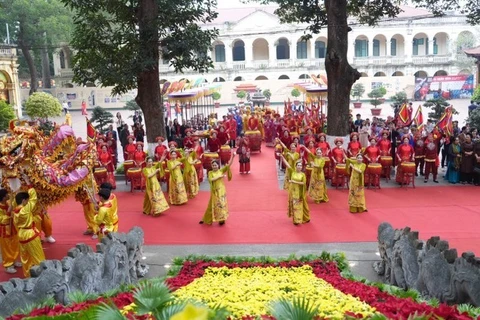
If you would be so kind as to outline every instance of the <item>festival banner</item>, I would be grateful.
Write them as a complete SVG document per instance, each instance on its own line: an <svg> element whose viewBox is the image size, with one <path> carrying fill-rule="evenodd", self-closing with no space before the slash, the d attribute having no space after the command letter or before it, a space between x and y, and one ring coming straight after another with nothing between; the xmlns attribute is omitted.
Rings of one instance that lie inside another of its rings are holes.
<svg viewBox="0 0 480 320"><path fill-rule="evenodd" d="M422 109L422 107L420 104L419 106L414 117L414 120L413 120L418 129L420 130L423 128L424 124Z"/></svg>
<svg viewBox="0 0 480 320"><path fill-rule="evenodd" d="M458 75L454 76L438 76L423 78L415 78L415 92L414 97L416 101L424 101L432 99L436 99L442 97L448 100L453 99L472 99L474 88L474 75Z"/></svg>
<svg viewBox="0 0 480 320"><path fill-rule="evenodd" d="M88 119L86 116L87 128L87 137L90 142L95 142L97 134L97 132L95 128L92 124Z"/></svg>
<svg viewBox="0 0 480 320"><path fill-rule="evenodd" d="M445 108L445 111L439 120L436 126L441 130L448 136L451 136L453 133L452 111L452 106Z"/></svg>

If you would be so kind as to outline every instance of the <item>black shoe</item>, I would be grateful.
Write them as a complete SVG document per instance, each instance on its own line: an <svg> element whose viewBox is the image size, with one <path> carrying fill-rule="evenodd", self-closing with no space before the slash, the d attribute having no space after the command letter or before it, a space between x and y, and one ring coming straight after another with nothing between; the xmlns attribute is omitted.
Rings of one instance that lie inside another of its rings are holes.
<svg viewBox="0 0 480 320"><path fill-rule="evenodd" d="M435 183L439 183L439 181L435 180L432 181Z"/></svg>
<svg viewBox="0 0 480 320"><path fill-rule="evenodd" d="M202 220L198 222L200 223L198 224L204 224L204 221Z"/></svg>
<svg viewBox="0 0 480 320"><path fill-rule="evenodd" d="M427 183L428 181L429 180L424 180L424 183Z"/></svg>
<svg viewBox="0 0 480 320"><path fill-rule="evenodd" d="M418 177L418 173L416 172L415 171L415 176Z"/></svg>
<svg viewBox="0 0 480 320"><path fill-rule="evenodd" d="M219 224L221 226L225 224L225 221L220 221Z"/></svg>
<svg viewBox="0 0 480 320"><path fill-rule="evenodd" d="M295 222L293 223L296 227L297 226L300 224Z"/></svg>

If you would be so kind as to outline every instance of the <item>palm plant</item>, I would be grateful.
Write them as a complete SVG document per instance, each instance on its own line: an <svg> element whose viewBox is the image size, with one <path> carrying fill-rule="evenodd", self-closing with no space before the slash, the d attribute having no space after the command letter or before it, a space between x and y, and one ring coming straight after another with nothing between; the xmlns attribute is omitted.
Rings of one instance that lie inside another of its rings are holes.
<svg viewBox="0 0 480 320"><path fill-rule="evenodd" d="M312 320L319 313L319 309L315 306L308 300L304 297L300 298L296 297L291 301L285 298L272 302L270 306L270 311L272 315L278 320Z"/></svg>

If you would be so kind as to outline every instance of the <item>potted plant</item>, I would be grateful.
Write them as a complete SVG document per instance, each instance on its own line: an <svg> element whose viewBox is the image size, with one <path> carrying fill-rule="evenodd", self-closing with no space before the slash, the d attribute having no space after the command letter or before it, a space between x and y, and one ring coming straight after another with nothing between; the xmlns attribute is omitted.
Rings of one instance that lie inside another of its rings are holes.
<svg viewBox="0 0 480 320"><path fill-rule="evenodd" d="M376 88L371 91L368 95L368 96L371 100L370 99L370 104L374 106L371 110L372 116L379 116L381 113L382 108L377 107L382 104L381 100L380 100L385 94L381 88Z"/></svg>
<svg viewBox="0 0 480 320"><path fill-rule="evenodd" d="M237 98L241 99L240 100L240 103L243 103L243 99L245 99L246 95L247 95L245 91L241 90L243 91L239 91L237 94Z"/></svg>
<svg viewBox="0 0 480 320"><path fill-rule="evenodd" d="M360 99L363 95L365 92L365 88L363 84L359 83L357 83L352 87L351 94L352 97L356 98L356 102L353 103L354 107L357 108L361 108L362 104L360 101Z"/></svg>
<svg viewBox="0 0 480 320"><path fill-rule="evenodd" d="M271 93L270 89L266 89L262 92L266 99L266 106L269 106L270 104L270 99L272 94Z"/></svg>
<svg viewBox="0 0 480 320"><path fill-rule="evenodd" d="M299 90L295 88L291 91L291 95L295 98L298 98L301 94ZM294 102L295 105L299 105L300 103L301 102L297 99L295 99Z"/></svg>
<svg viewBox="0 0 480 320"><path fill-rule="evenodd" d="M221 98L221 94L218 92L213 92L212 97L212 98L214 101L215 108L219 108L220 107L220 103L217 101ZM237 95L238 97L238 94Z"/></svg>
<svg viewBox="0 0 480 320"><path fill-rule="evenodd" d="M385 98L383 98L387 93L387 91L385 87L381 86L382 87L378 88L380 92L383 95L380 99L379 97L379 100L382 104L385 103Z"/></svg>

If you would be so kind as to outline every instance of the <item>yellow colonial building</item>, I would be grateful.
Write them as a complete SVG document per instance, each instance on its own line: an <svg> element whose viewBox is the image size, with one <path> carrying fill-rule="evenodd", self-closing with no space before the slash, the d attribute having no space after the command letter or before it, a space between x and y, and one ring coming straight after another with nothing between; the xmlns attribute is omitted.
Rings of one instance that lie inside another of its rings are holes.
<svg viewBox="0 0 480 320"><path fill-rule="evenodd" d="M17 52L15 46L0 44L0 100L3 100L13 106L16 114L18 118L22 117L20 94L18 75Z"/></svg>

